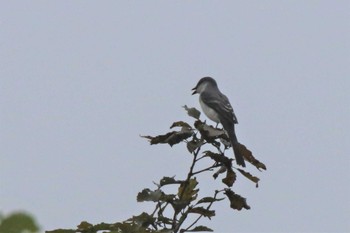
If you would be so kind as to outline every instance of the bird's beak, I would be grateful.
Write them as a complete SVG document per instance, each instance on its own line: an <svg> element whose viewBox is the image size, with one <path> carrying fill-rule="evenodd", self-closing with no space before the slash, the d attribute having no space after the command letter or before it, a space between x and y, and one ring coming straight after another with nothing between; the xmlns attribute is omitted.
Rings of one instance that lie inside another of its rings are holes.
<svg viewBox="0 0 350 233"><path fill-rule="evenodd" d="M192 88L193 93L191 94L193 95L199 93L196 91L196 87Z"/></svg>

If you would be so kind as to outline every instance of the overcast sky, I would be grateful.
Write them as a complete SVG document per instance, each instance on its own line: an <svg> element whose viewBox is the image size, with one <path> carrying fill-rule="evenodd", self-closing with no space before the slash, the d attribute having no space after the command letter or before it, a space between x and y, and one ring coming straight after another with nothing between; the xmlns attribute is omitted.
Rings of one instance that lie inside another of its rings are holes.
<svg viewBox="0 0 350 233"><path fill-rule="evenodd" d="M217 80L219 87L229 98L238 118L237 136L269 170L260 173L250 165L247 170L261 178L260 188L242 178L238 178L234 191L246 197L251 210L238 212L228 208L228 201L216 205L217 215L207 225L219 232L350 232L350 197L349 181L350 145L350 1L277 1L2 1L0 5L0 136L0 211L6 214L16 210L26 210L33 214L44 230L60 228L73 228L83 220L94 223L120 221L150 209L150 205L135 202L137 193L162 177L176 175L180 179L186 176L191 159L184 144L171 148L166 145L152 146L138 135L155 135L167 132L171 123L178 120L193 121L180 106L185 104L199 108L198 96L191 96L191 89L202 76L212 76ZM222 185L209 177L199 176L201 191L209 193Z"/></svg>

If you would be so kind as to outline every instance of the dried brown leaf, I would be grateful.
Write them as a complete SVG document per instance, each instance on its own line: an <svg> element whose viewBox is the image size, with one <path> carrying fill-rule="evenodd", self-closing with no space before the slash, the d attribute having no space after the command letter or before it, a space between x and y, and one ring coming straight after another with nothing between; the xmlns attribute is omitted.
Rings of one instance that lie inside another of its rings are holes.
<svg viewBox="0 0 350 233"><path fill-rule="evenodd" d="M184 127L188 129L192 129L192 128L188 123L181 121L176 121L178 122L174 122L170 127L170 129L174 128L175 127Z"/></svg>
<svg viewBox="0 0 350 233"><path fill-rule="evenodd" d="M199 119L200 117L201 112L196 109L197 108L192 107L190 108L186 105L185 105L182 107L186 110L188 115L196 119Z"/></svg>
<svg viewBox="0 0 350 233"><path fill-rule="evenodd" d="M181 131L173 131L168 133L164 135L152 136L140 136L147 139L149 139L151 145L158 144L169 144L170 146L174 146L172 145L177 144L193 135L193 133L191 130L187 130L183 128L182 129Z"/></svg>
<svg viewBox="0 0 350 233"><path fill-rule="evenodd" d="M232 187L232 186L236 179L236 173L230 168L231 169L227 169L226 176L226 177L222 179L222 182L228 186L228 187Z"/></svg>
<svg viewBox="0 0 350 233"><path fill-rule="evenodd" d="M230 159L224 155L222 154L214 153L210 151L204 151L205 156L209 157L215 161L216 162L222 164L227 168L231 168L232 166L232 159Z"/></svg>
<svg viewBox="0 0 350 233"><path fill-rule="evenodd" d="M195 128L199 131L203 139L210 143L215 143L215 139L222 137L225 133L222 129L218 129L208 125L205 123L199 120L197 120L194 124Z"/></svg>
<svg viewBox="0 0 350 233"><path fill-rule="evenodd" d="M202 207L196 207L191 209L190 208L189 213L195 213L205 216L203 217L208 217L209 219L214 216L215 216L215 211L213 210L209 210Z"/></svg>
<svg viewBox="0 0 350 233"><path fill-rule="evenodd" d="M258 169L262 169L266 170L266 166L261 162L254 157L251 151L246 148L247 147L240 143L238 148L245 159L248 161Z"/></svg>
<svg viewBox="0 0 350 233"><path fill-rule="evenodd" d="M241 195L236 194L231 190L230 189L226 189L225 191L225 195L229 198L230 204L230 206L232 209L241 210L244 208L245 209L250 209L250 207L247 203L246 200L247 199L240 196Z"/></svg>
<svg viewBox="0 0 350 233"><path fill-rule="evenodd" d="M258 183L260 179L257 177L252 175L248 172L247 172L242 169L238 169L240 168L236 169L244 176L253 182L256 183L256 187L258 187Z"/></svg>

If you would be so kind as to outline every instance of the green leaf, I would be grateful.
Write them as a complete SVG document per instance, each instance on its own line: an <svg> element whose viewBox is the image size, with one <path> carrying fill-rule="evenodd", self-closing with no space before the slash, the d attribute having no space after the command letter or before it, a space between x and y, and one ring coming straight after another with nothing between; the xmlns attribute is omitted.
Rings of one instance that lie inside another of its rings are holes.
<svg viewBox="0 0 350 233"><path fill-rule="evenodd" d="M181 182L182 181L175 180L174 177L163 177L160 181L160 186L163 186L173 184L177 184Z"/></svg>
<svg viewBox="0 0 350 233"><path fill-rule="evenodd" d="M218 199L211 197L205 197L201 199L197 202L197 204L204 203L212 203L218 201L224 200L224 198L220 198Z"/></svg>
<svg viewBox="0 0 350 233"><path fill-rule="evenodd" d="M171 229L165 229L167 228L159 230L153 231L149 231L146 233L150 232L155 233L173 233L173 230ZM142 233L144 233L143 231Z"/></svg>
<svg viewBox="0 0 350 233"><path fill-rule="evenodd" d="M187 107L187 105L184 105L183 107L187 112L188 115L196 119L199 119L200 117L200 113L201 115L200 111L199 111L195 108L194 107L190 108Z"/></svg>
<svg viewBox="0 0 350 233"><path fill-rule="evenodd" d="M123 233L140 232L146 232L144 227L140 226L141 225L136 223L132 220L129 222L125 221L121 223L120 222L113 224L114 226L110 233ZM106 231L105 233L107 233Z"/></svg>
<svg viewBox="0 0 350 233"><path fill-rule="evenodd" d="M175 194L165 194L163 193L159 200L159 201L163 201L166 202L171 203L175 200L176 196Z"/></svg>
<svg viewBox="0 0 350 233"><path fill-rule="evenodd" d="M159 190L152 191L149 189L147 188L145 189L141 191L143 192L139 192L137 196L137 200L138 202L151 201L155 202L159 201L163 193L162 192L162 191L158 189Z"/></svg>
<svg viewBox="0 0 350 233"><path fill-rule="evenodd" d="M213 210L209 210L202 207L196 207L191 209L190 208L189 213L194 213L202 215L205 217L208 217L209 219L214 216L215 216L215 211Z"/></svg>
<svg viewBox="0 0 350 233"><path fill-rule="evenodd" d="M203 225L199 226L198 226L190 230L187 230L187 232L201 232L199 231L213 232L213 230L205 226L201 226Z"/></svg>
<svg viewBox="0 0 350 233"><path fill-rule="evenodd" d="M238 171L247 178L253 182L256 183L256 187L258 187L258 183L260 179L257 177L250 174L250 173L238 168Z"/></svg>
<svg viewBox="0 0 350 233"><path fill-rule="evenodd" d="M78 231L71 229L57 229L55 230L49 231L45 231L45 233L75 233Z"/></svg>
<svg viewBox="0 0 350 233"><path fill-rule="evenodd" d="M178 190L178 195L181 201L189 202L196 199L197 198L197 194L199 190L200 189L195 189L198 183L196 179L197 178L193 178L188 181L190 182L183 182L180 186Z"/></svg>
<svg viewBox="0 0 350 233"><path fill-rule="evenodd" d="M82 231L85 232L97 232L95 233L102 231L107 231L111 233L114 232L118 232L120 230L120 226L124 225L122 224L124 223L112 223L114 224L104 223L103 222L98 224L97 224L92 227L92 228L87 231Z"/></svg>
<svg viewBox="0 0 350 233"><path fill-rule="evenodd" d="M240 210L244 208L246 209L250 209L250 207L247 203L246 200L247 199L240 196L241 195L236 194L231 190L230 189L226 189L224 193L229 199L230 203L230 207L233 209Z"/></svg>
<svg viewBox="0 0 350 233"><path fill-rule="evenodd" d="M2 219L0 219L0 233L20 233L25 231L28 232L35 232L39 231L39 228L35 222L32 216L26 213L19 212L15 212L6 217Z"/></svg>
<svg viewBox="0 0 350 233"><path fill-rule="evenodd" d="M185 200L187 201L183 200L176 199L170 202L176 214L177 213L178 213L185 208L186 208L189 202L190 201Z"/></svg>
<svg viewBox="0 0 350 233"><path fill-rule="evenodd" d="M174 122L171 126L170 129L174 128L175 127L184 127L188 129L192 129L192 128L188 123L181 121L176 121L178 122Z"/></svg>
<svg viewBox="0 0 350 233"><path fill-rule="evenodd" d="M204 144L204 141L202 140L198 140L200 139L195 138L195 135L192 140L187 143L187 148L190 153L192 153L198 148Z"/></svg>
<svg viewBox="0 0 350 233"><path fill-rule="evenodd" d="M215 201L216 201L216 199L212 197L205 197L201 199L197 202L197 204L204 203L211 203Z"/></svg>
<svg viewBox="0 0 350 233"><path fill-rule="evenodd" d="M86 221L82 221L77 227L78 227L78 230L85 231L93 227L94 226Z"/></svg>
<svg viewBox="0 0 350 233"><path fill-rule="evenodd" d="M173 219L168 218L163 216L159 216L158 218L158 222L161 222L163 224L168 224L169 225L173 223Z"/></svg>
<svg viewBox="0 0 350 233"><path fill-rule="evenodd" d="M134 216L131 218L127 220L130 221L137 223L137 225L139 225L146 228L150 225L154 225L156 218L155 218L144 212L143 213L137 216Z"/></svg>

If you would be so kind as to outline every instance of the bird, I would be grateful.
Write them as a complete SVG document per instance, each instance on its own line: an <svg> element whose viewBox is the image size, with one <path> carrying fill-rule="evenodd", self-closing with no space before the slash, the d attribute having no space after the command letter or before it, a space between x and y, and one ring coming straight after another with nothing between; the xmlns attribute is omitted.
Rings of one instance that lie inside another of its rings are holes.
<svg viewBox="0 0 350 233"><path fill-rule="evenodd" d="M245 167L245 162L243 157L239 149L239 143L236 136L235 131L235 124L238 124L238 121L233 109L228 99L219 89L216 81L211 77L204 77L199 80L197 84L192 90L193 91L192 95L199 94L199 102L203 111L208 118L218 124L221 123L224 129L227 133L231 143L235 157L236 163L241 166Z"/></svg>

